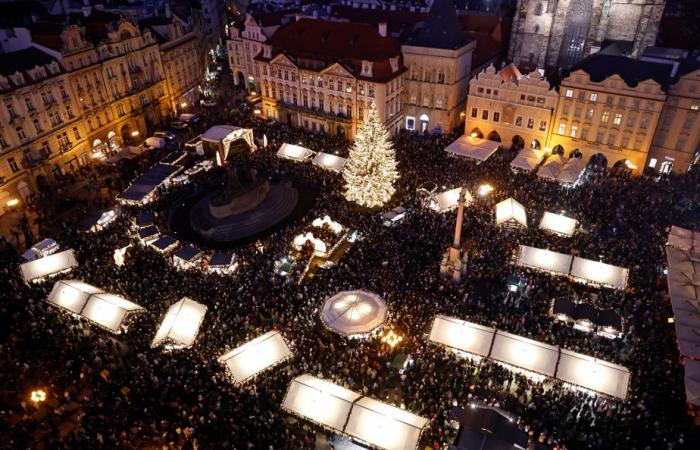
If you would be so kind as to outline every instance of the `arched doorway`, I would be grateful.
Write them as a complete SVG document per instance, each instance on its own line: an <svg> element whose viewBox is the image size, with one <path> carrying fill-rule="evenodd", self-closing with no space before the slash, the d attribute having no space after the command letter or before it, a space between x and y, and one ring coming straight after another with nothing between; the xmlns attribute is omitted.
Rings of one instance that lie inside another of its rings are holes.
<svg viewBox="0 0 700 450"><path fill-rule="evenodd" d="M17 191L24 201L25 200L31 195L31 190L29 187L28 183L24 181L20 181L17 185Z"/></svg>
<svg viewBox="0 0 700 450"><path fill-rule="evenodd" d="M611 171L612 174L618 176L629 176L636 167L632 162L626 159L623 159L618 161L612 166Z"/></svg>
<svg viewBox="0 0 700 450"><path fill-rule="evenodd" d="M565 152L564 147L558 144L552 148L552 154L555 155L564 155Z"/></svg>
<svg viewBox="0 0 700 450"><path fill-rule="evenodd" d="M115 151L119 149L119 145L118 138L115 132L114 131L110 131L107 135L108 147L111 151Z"/></svg>
<svg viewBox="0 0 700 450"><path fill-rule="evenodd" d="M129 123L125 124L121 127L121 133L122 141L126 144L130 143L130 135L131 131Z"/></svg>
<svg viewBox="0 0 700 450"><path fill-rule="evenodd" d="M501 138L499 134L494 129L487 137L487 139L496 142L501 142Z"/></svg>
<svg viewBox="0 0 700 450"><path fill-rule="evenodd" d="M244 74L240 71L238 71L237 74L237 84L243 86L245 86L245 79Z"/></svg>
<svg viewBox="0 0 700 450"><path fill-rule="evenodd" d="M474 127L476 128L472 129L469 135L470 137L475 138L483 138L483 134L479 128L478 127Z"/></svg>
<svg viewBox="0 0 700 450"><path fill-rule="evenodd" d="M569 158L575 158L582 159L583 156L581 151L579 151L581 150L577 148L575 149L569 153Z"/></svg>
<svg viewBox="0 0 700 450"><path fill-rule="evenodd" d="M429 118L426 114L422 114L419 118L420 124L420 131L425 133L428 129L429 122Z"/></svg>
<svg viewBox="0 0 700 450"><path fill-rule="evenodd" d="M533 139L530 144L530 145L532 149L537 150L541 149L541 144L539 140L537 139Z"/></svg>
<svg viewBox="0 0 700 450"><path fill-rule="evenodd" d="M601 153L596 153L589 158L588 165L589 167L602 170L606 169L608 162L606 157Z"/></svg>
<svg viewBox="0 0 700 450"><path fill-rule="evenodd" d="M512 139L512 148L515 150L519 150L523 148L525 144L525 143L524 139L520 136L519 135L515 135Z"/></svg>

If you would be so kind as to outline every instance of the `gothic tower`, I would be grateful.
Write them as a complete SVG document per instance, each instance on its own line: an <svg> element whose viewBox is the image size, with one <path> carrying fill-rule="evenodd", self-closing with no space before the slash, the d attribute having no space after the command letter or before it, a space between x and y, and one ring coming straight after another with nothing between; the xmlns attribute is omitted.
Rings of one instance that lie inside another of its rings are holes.
<svg viewBox="0 0 700 450"><path fill-rule="evenodd" d="M540 67L548 66L569 67L581 59L600 49L602 43L606 40L626 41L630 43L632 56L637 56L643 52L646 47L654 45L666 0L518 0L509 49L509 59L517 63L531 63Z"/></svg>

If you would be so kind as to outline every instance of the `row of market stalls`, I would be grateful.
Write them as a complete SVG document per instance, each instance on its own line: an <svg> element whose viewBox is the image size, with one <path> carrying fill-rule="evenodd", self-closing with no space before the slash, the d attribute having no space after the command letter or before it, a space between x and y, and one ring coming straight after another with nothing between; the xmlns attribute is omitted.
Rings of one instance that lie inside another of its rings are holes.
<svg viewBox="0 0 700 450"><path fill-rule="evenodd" d="M342 172L347 159L333 154L321 152L316 152L303 146L287 143L283 143L280 147L277 152L278 157L295 161L306 163L310 161L314 165L333 172Z"/></svg>
<svg viewBox="0 0 700 450"><path fill-rule="evenodd" d="M518 265L559 275L570 276L576 281L592 285L622 290L627 287L629 270L621 267L608 264L602 262L528 246L520 245L517 260Z"/></svg>
<svg viewBox="0 0 700 450"><path fill-rule="evenodd" d="M537 176L543 179L556 181L566 186L576 186L581 180L586 168L586 162L579 158L574 157L566 159L559 155L551 155L548 157L544 151L527 148L523 148L511 162L510 166L512 170L531 173L537 170Z"/></svg>
<svg viewBox="0 0 700 450"><path fill-rule="evenodd" d="M283 410L314 423L324 428L349 437L356 441L369 447L391 450L410 450L417 449L421 435L429 423L429 419L421 417L404 410L368 397L341 386L305 373L291 381L281 405Z"/></svg>
<svg viewBox="0 0 700 450"><path fill-rule="evenodd" d="M527 214L524 206L513 198L509 198L496 204L496 221L497 225L512 224L527 227ZM541 220L539 226L540 229L565 237L571 237L576 231L578 224L578 220L559 214L546 211Z"/></svg>
<svg viewBox="0 0 700 450"><path fill-rule="evenodd" d="M621 399L626 399L630 380L630 371L625 367L544 343L474 323L438 314L434 319L429 338L433 342L467 354L466 356L490 359L508 366L543 376L556 379L570 385L580 387L601 394Z"/></svg>
<svg viewBox="0 0 700 450"><path fill-rule="evenodd" d="M467 135L463 135L443 149L448 153L455 156L464 157L474 161L479 164L487 160L497 151L501 144L502 143Z"/></svg>
<svg viewBox="0 0 700 450"><path fill-rule="evenodd" d="M687 402L695 409L700 408L700 233L672 225L668 238L666 249L668 268L667 275L669 295L673 312L673 320L668 320L674 323L678 347L685 368L685 386Z"/></svg>
<svg viewBox="0 0 700 450"><path fill-rule="evenodd" d="M599 309L587 302L577 302L570 298L564 297L554 299L550 309L550 313L555 319L569 324L573 324L573 327L581 331L590 332L595 332L601 336L612 339L621 337L623 329L623 323L619 314L614 310L609 308Z"/></svg>
<svg viewBox="0 0 700 450"><path fill-rule="evenodd" d="M139 176L121 193L117 197L117 201L123 204L130 205L144 205L152 201L157 190L160 186L167 185L170 179L183 169L181 165L158 163L151 167Z"/></svg>

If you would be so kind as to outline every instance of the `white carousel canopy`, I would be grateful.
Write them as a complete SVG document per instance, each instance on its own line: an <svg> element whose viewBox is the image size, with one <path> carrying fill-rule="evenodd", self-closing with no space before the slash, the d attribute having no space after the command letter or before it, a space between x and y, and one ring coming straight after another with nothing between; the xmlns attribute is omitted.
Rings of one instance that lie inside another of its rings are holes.
<svg viewBox="0 0 700 450"><path fill-rule="evenodd" d="M354 403L344 432L348 435L374 447L390 450L413 450L417 448L419 439L429 420L398 408L367 397L364 397Z"/></svg>
<svg viewBox="0 0 700 450"><path fill-rule="evenodd" d="M527 218L525 208L513 198L509 198L496 204L496 223L500 225L500 224L513 221L527 228Z"/></svg>
<svg viewBox="0 0 700 450"><path fill-rule="evenodd" d="M451 189L435 195L431 202L431 208L439 212L445 212L453 209L457 207L461 190L463 188L459 187L457 188ZM465 206L469 205L473 200L472 195L467 191L465 194Z"/></svg>
<svg viewBox="0 0 700 450"><path fill-rule="evenodd" d="M482 162L486 160L494 153L495 153L501 144L498 142L480 138L472 137L468 135L463 135L450 144L445 149L445 151L452 154L469 158Z"/></svg>
<svg viewBox="0 0 700 450"><path fill-rule="evenodd" d="M313 151L309 149L302 146L293 144L283 143L279 149L277 153L278 157L304 162L309 160L313 154Z"/></svg>
<svg viewBox="0 0 700 450"><path fill-rule="evenodd" d="M317 153L312 162L315 165L325 169L337 172L341 172L346 164L346 158L331 154L322 152Z"/></svg>
<svg viewBox="0 0 700 450"><path fill-rule="evenodd" d="M493 344L490 356L492 359L529 371L552 377L556 376L555 375L559 353L557 347L502 331L497 331Z"/></svg>
<svg viewBox="0 0 700 450"><path fill-rule="evenodd" d="M614 397L626 399L630 378L630 372L627 368L585 355L562 349L556 376L562 381Z"/></svg>
<svg viewBox="0 0 700 450"><path fill-rule="evenodd" d="M278 331L270 331L246 343L223 355L218 359L220 363L224 364L228 373L235 384L241 384L263 371L272 367L282 362L293 355L282 336Z"/></svg>
<svg viewBox="0 0 700 450"><path fill-rule="evenodd" d="M569 273L573 257L569 255L542 249L521 245L518 260L519 265L530 267L541 270L558 273L565 275Z"/></svg>
<svg viewBox="0 0 700 450"><path fill-rule="evenodd" d="M627 285L628 273L628 269L600 262L578 257L575 257L571 269L571 275L577 278L585 280L592 283L608 286L618 289L625 289Z"/></svg>
<svg viewBox="0 0 700 450"><path fill-rule="evenodd" d="M142 307L117 295L106 293L96 287L77 280L62 280L55 283L47 301L52 304L66 310L90 321L114 333L118 333L121 329L124 322L130 314L145 310Z"/></svg>
<svg viewBox="0 0 700 450"><path fill-rule="evenodd" d="M70 249L24 263L20 265L20 270L25 282L29 282L70 270L78 265L73 250Z"/></svg>
<svg viewBox="0 0 700 450"><path fill-rule="evenodd" d="M170 306L152 342L151 347L156 347L160 345L164 345L166 349L173 349L184 348L192 346L195 340L208 307L186 297L179 301Z"/></svg>
<svg viewBox="0 0 700 450"><path fill-rule="evenodd" d="M343 430L353 404L361 395L330 382L315 377L308 374L305 374L292 379L282 403L282 409L302 417L312 422L339 432Z"/></svg>
<svg viewBox="0 0 700 450"><path fill-rule="evenodd" d="M549 212L545 212L539 226L539 228L553 232L557 234L569 237L573 235L576 229L577 224L577 220L562 215Z"/></svg>
<svg viewBox="0 0 700 450"><path fill-rule="evenodd" d="M344 335L360 335L370 333L386 321L387 310L386 303L378 295L357 289L356 291L343 291L326 300L321 312L321 320L331 329Z"/></svg>
<svg viewBox="0 0 700 450"><path fill-rule="evenodd" d="M492 328L484 326L447 316L439 315L435 317L430 333L429 340L458 350L485 357L488 356L496 330Z"/></svg>

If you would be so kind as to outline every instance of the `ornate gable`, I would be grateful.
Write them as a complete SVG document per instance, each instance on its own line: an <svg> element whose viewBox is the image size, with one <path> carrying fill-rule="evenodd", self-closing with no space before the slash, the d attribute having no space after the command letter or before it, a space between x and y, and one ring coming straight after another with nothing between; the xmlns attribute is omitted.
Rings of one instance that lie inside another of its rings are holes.
<svg viewBox="0 0 700 450"><path fill-rule="evenodd" d="M273 58L269 63L274 64L280 66L292 68L297 68L296 64L288 57L283 54L279 54Z"/></svg>
<svg viewBox="0 0 700 450"><path fill-rule="evenodd" d="M334 63L326 68L321 72L325 75L331 76L342 77L352 77L354 78L352 73L351 73L346 69L338 63Z"/></svg>

